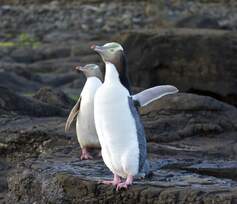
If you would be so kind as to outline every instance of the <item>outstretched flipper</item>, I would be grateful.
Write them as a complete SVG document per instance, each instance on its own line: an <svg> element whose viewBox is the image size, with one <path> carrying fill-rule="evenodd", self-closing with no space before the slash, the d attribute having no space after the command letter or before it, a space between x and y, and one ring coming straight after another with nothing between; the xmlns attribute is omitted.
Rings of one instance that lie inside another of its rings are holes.
<svg viewBox="0 0 237 204"><path fill-rule="evenodd" d="M65 131L66 133L69 129L72 123L76 117L80 110L80 106L81 98L80 96L77 102L73 108L72 109L67 119L65 127Z"/></svg>
<svg viewBox="0 0 237 204"><path fill-rule="evenodd" d="M177 93L179 90L175 87L171 85L160 85L162 86L157 86L150 88L138 93L138 94L133 95L132 98L135 104L142 107L143 106L145 106L154 101L166 95L173 94Z"/></svg>

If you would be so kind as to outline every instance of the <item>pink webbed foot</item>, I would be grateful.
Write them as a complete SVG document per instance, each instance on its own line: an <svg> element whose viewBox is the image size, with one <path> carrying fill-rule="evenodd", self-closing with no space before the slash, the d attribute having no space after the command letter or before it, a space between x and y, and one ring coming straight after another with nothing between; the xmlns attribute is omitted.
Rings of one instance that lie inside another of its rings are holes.
<svg viewBox="0 0 237 204"><path fill-rule="evenodd" d="M114 179L109 181L104 180L106 181L100 181L99 183L107 185L111 185L116 186L121 183L121 180L119 176L115 175L114 174Z"/></svg>
<svg viewBox="0 0 237 204"><path fill-rule="evenodd" d="M119 183L116 188L116 191L118 191L123 188L126 189L128 189L129 186L132 185L133 180L133 176L128 176L125 182Z"/></svg>
<svg viewBox="0 0 237 204"><path fill-rule="evenodd" d="M93 159L93 158L88 151L88 149L86 148L82 148L82 152L80 158L82 160L88 160Z"/></svg>

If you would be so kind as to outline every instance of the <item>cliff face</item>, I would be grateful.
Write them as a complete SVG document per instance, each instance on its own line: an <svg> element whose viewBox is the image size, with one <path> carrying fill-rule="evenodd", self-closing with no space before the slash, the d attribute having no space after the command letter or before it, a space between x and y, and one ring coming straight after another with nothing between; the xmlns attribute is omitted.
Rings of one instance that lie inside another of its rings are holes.
<svg viewBox="0 0 237 204"><path fill-rule="evenodd" d="M236 36L237 8L234 1L199 1L135 1L104 2L96 1L77 2L65 1L0 1L0 165L0 203L141 203L229 203L233 204L237 202L237 135L236 90L237 86L236 59ZM80 93L85 81L84 77L73 69L77 64L96 63L104 67L98 56L89 49L91 43L101 44L114 40L123 44L128 57L129 73L134 92L159 84L175 84L183 93L165 97L140 110L147 137L149 158L152 172L149 178L136 180L134 185L127 191L116 192L112 187L98 184L99 180L112 178L112 176L95 149L93 161L79 161L80 150L75 134L75 126L68 134L63 133L66 117Z"/></svg>

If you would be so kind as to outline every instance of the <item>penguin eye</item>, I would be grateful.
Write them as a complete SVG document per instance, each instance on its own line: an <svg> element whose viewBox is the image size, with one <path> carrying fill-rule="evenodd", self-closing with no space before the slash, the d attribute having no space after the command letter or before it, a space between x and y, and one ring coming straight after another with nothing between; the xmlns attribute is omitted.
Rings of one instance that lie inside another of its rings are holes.
<svg viewBox="0 0 237 204"><path fill-rule="evenodd" d="M114 49L112 48L109 50L112 52L114 52Z"/></svg>

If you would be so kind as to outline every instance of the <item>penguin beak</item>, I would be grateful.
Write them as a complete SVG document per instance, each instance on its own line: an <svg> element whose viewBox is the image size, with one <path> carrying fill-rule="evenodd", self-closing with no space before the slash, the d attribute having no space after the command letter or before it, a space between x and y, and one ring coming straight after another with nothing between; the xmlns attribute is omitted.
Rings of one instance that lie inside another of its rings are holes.
<svg viewBox="0 0 237 204"><path fill-rule="evenodd" d="M95 51L99 53L103 53L105 49L104 48L103 46L98 46L93 44L93 46L92 44L90 48Z"/></svg>
<svg viewBox="0 0 237 204"><path fill-rule="evenodd" d="M84 67L80 66L76 66L75 69L81 71L83 71Z"/></svg>

